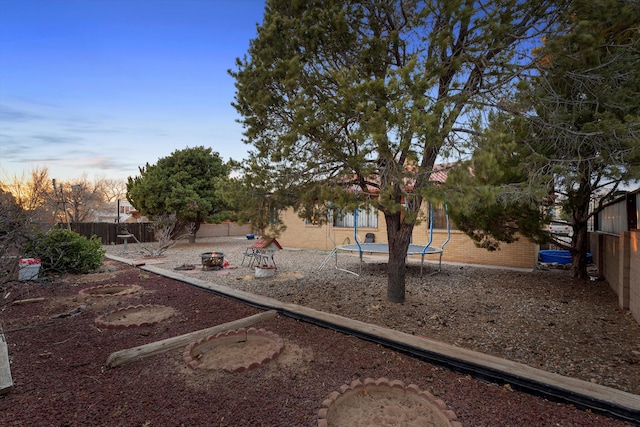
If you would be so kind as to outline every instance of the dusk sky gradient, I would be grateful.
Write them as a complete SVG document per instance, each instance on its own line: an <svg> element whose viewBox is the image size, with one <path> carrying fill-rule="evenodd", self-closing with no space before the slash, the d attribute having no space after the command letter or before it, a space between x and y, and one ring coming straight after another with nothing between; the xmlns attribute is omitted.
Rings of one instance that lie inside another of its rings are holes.
<svg viewBox="0 0 640 427"><path fill-rule="evenodd" d="M240 117L231 105L235 93L234 80L226 71L235 68L235 59L246 54L250 40L256 37L256 25L262 22L265 0L0 0L0 179L4 180L40 167L48 167L50 177L65 181L87 175L88 179L103 178L125 179L139 174L138 167L151 164L177 150L197 146L211 147L225 160L246 158L249 147L242 142L242 126L236 122Z"/></svg>

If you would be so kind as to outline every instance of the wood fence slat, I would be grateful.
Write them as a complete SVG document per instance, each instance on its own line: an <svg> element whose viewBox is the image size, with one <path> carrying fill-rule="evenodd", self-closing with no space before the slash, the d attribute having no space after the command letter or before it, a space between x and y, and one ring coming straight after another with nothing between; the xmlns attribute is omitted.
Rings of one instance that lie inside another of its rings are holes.
<svg viewBox="0 0 640 427"><path fill-rule="evenodd" d="M125 228L129 234L133 234L141 242L151 242L155 241L152 230L151 223L146 222L144 223L71 223L70 226L73 231L85 237L89 238L93 235L98 236L101 240L103 245L109 245L120 244L123 242L118 240L117 236L124 233Z"/></svg>
<svg viewBox="0 0 640 427"><path fill-rule="evenodd" d="M110 245L123 244L123 239L118 239L117 235L128 234L133 234L137 240L144 243L149 242L155 242L152 223L148 222L138 223L110 223L94 222L92 223L71 223L70 226L73 231L85 237L89 238L93 235L98 236L101 240L103 245ZM226 224L207 224L202 226L197 237L201 237L241 236L251 232L250 224L239 225L236 223L230 223ZM65 228L67 224L58 224ZM209 231L205 231L205 227L210 227Z"/></svg>

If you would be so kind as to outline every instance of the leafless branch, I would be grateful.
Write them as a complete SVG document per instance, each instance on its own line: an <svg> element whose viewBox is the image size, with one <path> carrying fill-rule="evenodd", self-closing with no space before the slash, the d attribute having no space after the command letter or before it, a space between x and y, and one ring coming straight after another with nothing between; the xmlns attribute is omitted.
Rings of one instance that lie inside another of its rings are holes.
<svg viewBox="0 0 640 427"><path fill-rule="evenodd" d="M156 242L153 246L146 245L140 241L135 235L132 235L134 240L139 243L144 252L150 257L157 257L161 255L167 250L173 247L181 240L187 238L195 232L195 222L190 223L189 229L185 233L173 238L174 233L177 222L175 215L164 215L154 221L153 221L151 226Z"/></svg>

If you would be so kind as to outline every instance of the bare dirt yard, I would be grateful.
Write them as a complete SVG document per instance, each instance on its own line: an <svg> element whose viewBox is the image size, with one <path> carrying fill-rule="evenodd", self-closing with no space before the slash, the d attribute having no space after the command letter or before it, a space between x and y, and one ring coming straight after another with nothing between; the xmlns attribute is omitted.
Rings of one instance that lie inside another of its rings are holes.
<svg viewBox="0 0 640 427"><path fill-rule="evenodd" d="M335 391L355 381L384 378L427 391L445 404L463 426L630 426L626 422L514 390L509 384L494 384L437 366L364 340L278 315L253 325L276 334L284 341L280 354L258 366L238 371L219 369L194 369L187 365L183 347L110 369L105 362L112 353L258 314L262 310L120 262L106 259L100 273L7 284L0 302L0 323L7 343L14 388L0 397L0 411L3 426L317 426L322 403ZM254 242L236 238L216 238L192 245L179 244L157 259L146 259L140 245L131 245L125 254L122 245L107 247L109 253L229 287L438 340L634 394L640 394L640 328L630 314L618 308L616 297L604 281L576 282L564 269L517 271L445 264L438 274L419 276L419 264L412 260L407 270L407 300L403 305L386 302L385 260L367 256L360 277L337 269L333 258L320 270L327 253L286 249L275 254L277 271L274 277L256 279L253 270L242 264L244 249ZM219 271L202 271L201 252L221 251L230 265ZM359 271L358 257L339 253L339 267ZM144 306L154 321L145 322L138 313L125 311L133 306ZM36 298L44 299L17 305L16 301Z"/></svg>

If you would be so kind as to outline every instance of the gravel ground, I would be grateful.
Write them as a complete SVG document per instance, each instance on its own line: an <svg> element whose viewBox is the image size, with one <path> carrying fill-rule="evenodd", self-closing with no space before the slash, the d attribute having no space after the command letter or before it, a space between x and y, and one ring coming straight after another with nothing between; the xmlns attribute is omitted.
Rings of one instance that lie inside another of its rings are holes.
<svg viewBox="0 0 640 427"><path fill-rule="evenodd" d="M358 276L336 269L335 257L330 258L323 269L319 269L329 254L319 251L285 249L274 254L277 270L275 277L255 279L252 269L242 265L244 250L254 242L242 238L200 239L196 244L180 244L168 250L157 267L171 269L186 264L195 265L190 275L219 284L367 322L382 325L408 333L426 336L462 347L519 362L551 372L600 384L640 395L640 326L627 310L619 309L616 296L605 281L585 282L573 279L567 270L555 268L520 271L473 266L444 264L442 272L435 272L436 264L430 263L428 272L421 277L419 260L410 261L406 278L406 302L402 304L389 303L386 298L386 257L365 256L362 274ZM201 256L202 252L223 252L230 266L220 271L202 271ZM338 267L358 272L360 267L357 254L338 253ZM110 254L136 259L144 255L144 250L136 243L129 246L129 253L123 254L121 245L106 248Z"/></svg>
<svg viewBox="0 0 640 427"><path fill-rule="evenodd" d="M212 371L188 368L181 348L109 369L105 363L111 353L254 315L261 310L150 272L107 259L99 273L77 276L70 275L50 281L14 282L3 286L0 304L0 325L7 343L14 388L0 397L0 424L8 426L116 426L317 427L322 403L347 385L372 378L413 384L440 399L464 427L591 427L630 427L629 423L525 393L445 369L369 342L279 315L254 325L277 334L285 342L280 356L257 368L241 372ZM274 256L278 267L275 277L255 279L252 270L241 263L248 240L227 238L175 246L160 259L144 259L170 271L190 263L194 268L183 272L212 282L429 337L638 394L640 337L638 325L628 314L616 308L616 298L604 282L574 282L564 270L521 272L445 264L443 272L420 278L418 265L408 267L406 304L387 303L383 262L368 256L360 277L335 269L333 261L318 271L327 253L283 249ZM134 306L168 307L172 315L156 323L124 328L106 328L100 322L116 310ZM230 266L220 271L201 271L201 252L223 251ZM95 295L88 291L107 285L126 286L137 291L118 295ZM126 255L121 245L106 248L112 254L142 260L141 247L130 244ZM358 269L357 257L340 254L340 266ZM30 303L13 304L23 299L33 299Z"/></svg>

